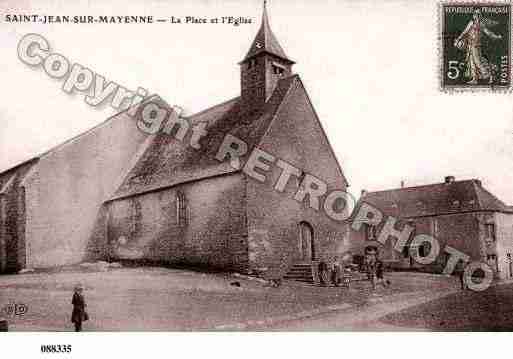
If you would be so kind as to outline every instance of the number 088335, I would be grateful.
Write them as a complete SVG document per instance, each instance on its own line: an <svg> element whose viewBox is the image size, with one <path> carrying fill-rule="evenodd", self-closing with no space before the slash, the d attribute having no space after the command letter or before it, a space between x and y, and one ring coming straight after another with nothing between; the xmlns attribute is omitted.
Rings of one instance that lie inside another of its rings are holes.
<svg viewBox="0 0 513 359"><path fill-rule="evenodd" d="M41 353L71 353L72 347L70 344L64 345L55 345L51 344L53 345L41 345Z"/></svg>

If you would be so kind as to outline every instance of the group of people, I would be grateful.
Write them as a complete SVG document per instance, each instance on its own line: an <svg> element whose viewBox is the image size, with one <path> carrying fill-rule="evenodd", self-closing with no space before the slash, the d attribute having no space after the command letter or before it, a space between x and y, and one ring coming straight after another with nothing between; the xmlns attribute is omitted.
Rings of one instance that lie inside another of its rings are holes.
<svg viewBox="0 0 513 359"><path fill-rule="evenodd" d="M330 285L337 286L343 285L348 287L351 279L347 272L344 262L340 262L338 257L334 257L334 259L329 266L325 261L320 261L318 265L318 278L321 286L326 286ZM385 266L382 260L379 259L377 251L366 251L362 268L371 284L373 290L378 285L383 285L383 287L387 287L390 285L390 281L386 279L384 275L385 271Z"/></svg>
<svg viewBox="0 0 513 359"><path fill-rule="evenodd" d="M390 285L390 281L384 278L385 267L383 261L380 260L377 253L366 253L364 263L364 268L369 280L371 283L373 289L375 289L377 284L383 285L384 288Z"/></svg>
<svg viewBox="0 0 513 359"><path fill-rule="evenodd" d="M347 286L349 282L344 274L345 266L341 264L338 257L335 257L333 261L329 267L325 261L320 261L318 265L318 271L319 281L322 286L326 286L330 284L330 283L337 287L343 284Z"/></svg>

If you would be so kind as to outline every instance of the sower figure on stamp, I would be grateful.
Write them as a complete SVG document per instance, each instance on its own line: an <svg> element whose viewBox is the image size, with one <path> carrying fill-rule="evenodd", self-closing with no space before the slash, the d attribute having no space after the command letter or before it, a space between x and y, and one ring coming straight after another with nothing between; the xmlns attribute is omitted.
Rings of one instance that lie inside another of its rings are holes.
<svg viewBox="0 0 513 359"><path fill-rule="evenodd" d="M477 84L479 80L484 80L488 79L490 84L493 84L493 73L496 65L490 63L490 59L483 55L482 50L481 37L482 33L486 35L493 40L499 40L503 37L494 33L488 28L497 24L497 22L489 19L482 18L480 10L475 10L472 19L467 25L463 32L458 36L454 42L454 46L466 52L465 62L467 67L465 75L471 79L467 84Z"/></svg>
<svg viewBox="0 0 513 359"><path fill-rule="evenodd" d="M86 305L85 300L83 294L83 288L81 285L77 285L74 290L72 301L73 308L71 320L75 327L76 332L82 331L82 322L88 320L88 315L85 309Z"/></svg>

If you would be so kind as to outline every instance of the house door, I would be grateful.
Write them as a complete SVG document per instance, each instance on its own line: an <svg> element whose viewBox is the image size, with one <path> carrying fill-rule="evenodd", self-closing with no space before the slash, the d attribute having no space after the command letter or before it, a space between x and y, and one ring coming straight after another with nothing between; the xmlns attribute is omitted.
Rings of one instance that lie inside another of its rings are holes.
<svg viewBox="0 0 513 359"><path fill-rule="evenodd" d="M309 262L315 260L315 253L314 234L312 226L307 222L301 222L299 225L299 242L298 240L299 257L300 261Z"/></svg>

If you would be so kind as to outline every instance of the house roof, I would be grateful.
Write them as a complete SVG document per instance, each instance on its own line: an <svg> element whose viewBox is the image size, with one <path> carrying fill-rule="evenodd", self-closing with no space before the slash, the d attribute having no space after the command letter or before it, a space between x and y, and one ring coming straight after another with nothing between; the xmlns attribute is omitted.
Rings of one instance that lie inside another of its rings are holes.
<svg viewBox="0 0 513 359"><path fill-rule="evenodd" d="M512 208L501 201L487 190L483 188L479 180L474 179L467 180L396 189L374 192L370 192L361 197L360 201L368 203L376 207L385 213L400 218L408 218L474 211L489 211L513 213Z"/></svg>
<svg viewBox="0 0 513 359"><path fill-rule="evenodd" d="M248 52L245 57L241 62L242 63L262 53L266 53L271 54L280 58L292 64L295 62L290 60L277 40L275 36L270 27L266 6L264 1L264 6L262 18L261 26Z"/></svg>
<svg viewBox="0 0 513 359"><path fill-rule="evenodd" d="M240 97L228 101L187 118L191 125L203 122L207 122L207 133L200 141L201 149L195 149L189 145L189 136L185 137L183 143L170 134L160 131L145 153L110 200L130 196L201 179L241 171L230 166L230 161L226 160L221 162L216 159L216 154L226 134L230 134L245 142L248 146L248 153L260 142L276 115L281 105L285 100L289 91L300 84L299 76L295 75L279 80L272 95L263 108L261 112L250 115L242 115L240 109Z"/></svg>

